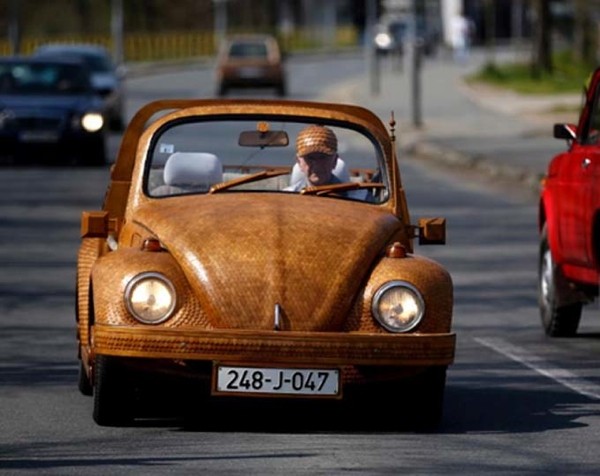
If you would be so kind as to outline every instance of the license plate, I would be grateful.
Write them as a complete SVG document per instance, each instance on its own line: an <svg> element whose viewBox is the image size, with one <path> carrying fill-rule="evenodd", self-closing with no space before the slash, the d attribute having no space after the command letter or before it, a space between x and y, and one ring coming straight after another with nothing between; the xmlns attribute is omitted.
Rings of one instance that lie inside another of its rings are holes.
<svg viewBox="0 0 600 476"><path fill-rule="evenodd" d="M218 365L216 372L216 378L215 393L275 394L311 396L336 396L340 395L339 374L339 369L282 368L269 368L226 366Z"/></svg>
<svg viewBox="0 0 600 476"><path fill-rule="evenodd" d="M243 67L238 69L238 76L242 78L249 78L247 79L260 77L262 74L262 69L257 67Z"/></svg>
<svg viewBox="0 0 600 476"><path fill-rule="evenodd" d="M43 143L56 142L59 137L57 133L53 131L23 131L20 136L20 139L24 142L45 142Z"/></svg>

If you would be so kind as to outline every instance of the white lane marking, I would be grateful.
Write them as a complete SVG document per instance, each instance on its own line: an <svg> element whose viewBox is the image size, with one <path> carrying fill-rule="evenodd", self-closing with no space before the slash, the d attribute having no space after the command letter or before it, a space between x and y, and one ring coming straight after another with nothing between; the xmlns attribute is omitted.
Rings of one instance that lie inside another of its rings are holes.
<svg viewBox="0 0 600 476"><path fill-rule="evenodd" d="M515 346L504 340L499 338L475 338L474 340L480 344L493 350L535 371L582 395L586 396L594 400L600 400L600 386L580 377L568 370L558 367L553 366L542 358L533 354L522 348Z"/></svg>

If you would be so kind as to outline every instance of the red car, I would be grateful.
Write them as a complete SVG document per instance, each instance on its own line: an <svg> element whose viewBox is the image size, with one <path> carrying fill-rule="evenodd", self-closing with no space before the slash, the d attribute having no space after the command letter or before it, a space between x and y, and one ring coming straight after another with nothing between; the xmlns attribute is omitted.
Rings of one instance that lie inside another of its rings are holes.
<svg viewBox="0 0 600 476"><path fill-rule="evenodd" d="M554 137L567 140L568 150L555 156L550 164L542 186L539 214L540 246L539 265L539 300L542 322L546 334L554 337L575 335L578 327L583 305L592 301L598 296L600 261L600 68L594 72L585 93L585 101L578 124L555 124Z"/></svg>

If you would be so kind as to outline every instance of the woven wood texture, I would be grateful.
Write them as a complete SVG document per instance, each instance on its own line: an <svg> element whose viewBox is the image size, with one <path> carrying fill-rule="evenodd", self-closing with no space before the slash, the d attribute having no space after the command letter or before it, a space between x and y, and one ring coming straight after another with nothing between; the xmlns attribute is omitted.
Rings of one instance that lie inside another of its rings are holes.
<svg viewBox="0 0 600 476"><path fill-rule="evenodd" d="M77 269L77 316L78 334L79 340L82 345L89 345L89 294L91 271L93 265L100 255L104 240L97 238L89 238L83 240L78 252Z"/></svg>
<svg viewBox="0 0 600 476"><path fill-rule="evenodd" d="M171 252L186 274L201 306L215 328L273 329L274 309L277 303L283 310L283 329L299 331L328 331L341 329L359 289L370 271L371 265L391 237L399 233L400 222L389 214L370 207L334 200L324 200L320 198L270 194L245 196L238 194L218 194L191 198L166 200L138 210L137 220L155 233Z"/></svg>
<svg viewBox="0 0 600 476"><path fill-rule="evenodd" d="M153 357L180 359L224 360L231 362L261 363L265 365L276 362L281 363L311 364L317 362L322 365L331 364L418 366L431 365L447 365L454 360L455 335L449 334L417 335L413 334L399 335L324 334L287 332L193 331L178 331L173 329L123 328L98 325L94 329L94 340L97 353L133 357Z"/></svg>

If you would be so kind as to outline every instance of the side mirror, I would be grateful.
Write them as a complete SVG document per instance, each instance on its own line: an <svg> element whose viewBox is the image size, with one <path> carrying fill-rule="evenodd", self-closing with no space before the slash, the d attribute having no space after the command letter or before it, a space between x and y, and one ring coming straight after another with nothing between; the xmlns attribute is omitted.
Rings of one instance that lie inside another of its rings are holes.
<svg viewBox="0 0 600 476"><path fill-rule="evenodd" d="M81 238L107 238L109 233L109 223L108 212L104 211L94 211L88 212L86 211L82 213L81 224Z"/></svg>
<svg viewBox="0 0 600 476"><path fill-rule="evenodd" d="M125 79L128 73L128 67L123 64L121 64L116 67L116 74L119 79Z"/></svg>
<svg viewBox="0 0 600 476"><path fill-rule="evenodd" d="M420 245L437 244L446 244L446 222L445 218L435 217L437 218L420 218L418 224L418 236Z"/></svg>
<svg viewBox="0 0 600 476"><path fill-rule="evenodd" d="M559 139L564 139L570 141L574 141L577 137L577 127L573 124L554 124L553 129L553 137Z"/></svg>

